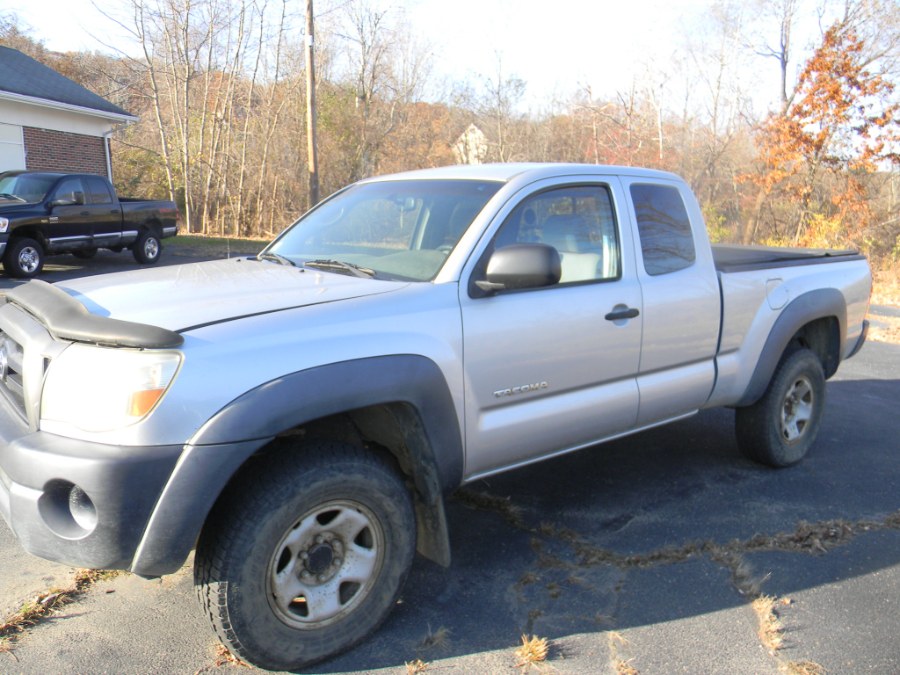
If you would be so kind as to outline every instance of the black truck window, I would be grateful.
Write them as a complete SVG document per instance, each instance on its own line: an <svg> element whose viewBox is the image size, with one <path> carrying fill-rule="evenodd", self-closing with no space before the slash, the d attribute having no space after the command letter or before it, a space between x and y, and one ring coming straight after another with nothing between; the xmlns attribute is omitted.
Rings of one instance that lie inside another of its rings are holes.
<svg viewBox="0 0 900 675"><path fill-rule="evenodd" d="M53 198L57 200L67 200L73 204L83 204L85 197L83 184L81 178L77 177L69 177L60 182L56 189L55 194Z"/></svg>
<svg viewBox="0 0 900 675"><path fill-rule="evenodd" d="M90 204L112 204L113 198L108 183L101 178L92 176L84 178L87 185L87 190L89 197Z"/></svg>

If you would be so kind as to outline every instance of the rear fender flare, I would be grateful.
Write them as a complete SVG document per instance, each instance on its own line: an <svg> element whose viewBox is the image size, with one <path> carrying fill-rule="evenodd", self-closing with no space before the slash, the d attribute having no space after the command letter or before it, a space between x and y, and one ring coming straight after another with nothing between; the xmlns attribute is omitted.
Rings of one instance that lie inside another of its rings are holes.
<svg viewBox="0 0 900 675"><path fill-rule="evenodd" d="M833 317L837 319L839 330L839 343L838 360L844 352L844 345L846 341L846 302L841 292L835 289L819 289L798 296L784 308L772 327L748 386L736 407L752 405L763 396L777 366L792 340L803 327L817 320ZM828 378L834 373L838 364L823 363Z"/></svg>

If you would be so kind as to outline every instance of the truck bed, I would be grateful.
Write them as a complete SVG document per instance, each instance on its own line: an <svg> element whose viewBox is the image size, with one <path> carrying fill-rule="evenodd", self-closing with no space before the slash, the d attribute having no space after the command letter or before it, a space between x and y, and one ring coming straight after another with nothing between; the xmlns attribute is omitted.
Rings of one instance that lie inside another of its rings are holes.
<svg viewBox="0 0 900 675"><path fill-rule="evenodd" d="M855 250L842 250L772 247L752 245L713 244L712 251L716 269L724 273L781 267L797 266L865 259Z"/></svg>

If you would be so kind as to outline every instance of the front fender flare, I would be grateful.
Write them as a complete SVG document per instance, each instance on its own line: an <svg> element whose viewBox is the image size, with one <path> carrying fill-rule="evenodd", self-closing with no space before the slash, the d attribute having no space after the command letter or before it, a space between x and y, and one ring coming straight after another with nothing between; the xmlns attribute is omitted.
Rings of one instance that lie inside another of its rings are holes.
<svg viewBox="0 0 900 675"><path fill-rule="evenodd" d="M408 463L420 506L438 542L438 560L449 564L449 545L443 507L443 495L461 484L463 468L463 442L455 406L442 371L432 360L416 355L395 355L340 362L285 375L246 392L220 410L189 440L155 507L130 569L138 575L158 576L176 571L188 556L211 509L223 488L248 458L282 432L324 417L377 405L402 403L415 412L416 420L427 441L409 449L415 461Z"/></svg>

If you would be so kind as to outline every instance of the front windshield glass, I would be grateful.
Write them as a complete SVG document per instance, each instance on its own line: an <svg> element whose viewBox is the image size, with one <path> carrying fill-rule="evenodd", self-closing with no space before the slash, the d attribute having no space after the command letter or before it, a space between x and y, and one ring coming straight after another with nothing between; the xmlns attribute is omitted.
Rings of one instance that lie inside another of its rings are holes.
<svg viewBox="0 0 900 675"><path fill-rule="evenodd" d="M259 256L265 259L267 254L274 254L294 264L341 273L363 272L376 278L426 281L434 278L448 255L472 221L502 184L497 182L462 180L408 180L370 183L352 186L328 200L296 222Z"/></svg>
<svg viewBox="0 0 900 675"><path fill-rule="evenodd" d="M0 177L0 200L24 203L40 203L58 176L35 174L28 175L13 175Z"/></svg>

